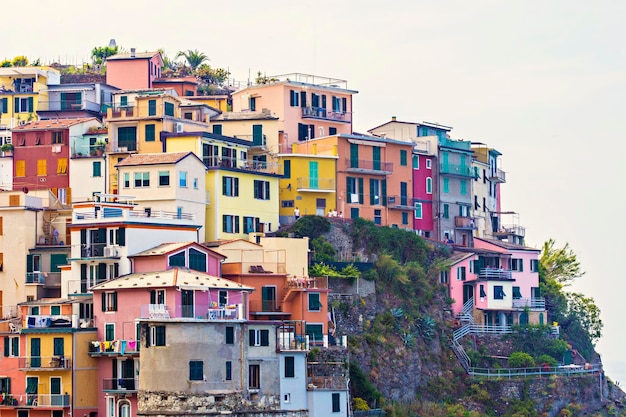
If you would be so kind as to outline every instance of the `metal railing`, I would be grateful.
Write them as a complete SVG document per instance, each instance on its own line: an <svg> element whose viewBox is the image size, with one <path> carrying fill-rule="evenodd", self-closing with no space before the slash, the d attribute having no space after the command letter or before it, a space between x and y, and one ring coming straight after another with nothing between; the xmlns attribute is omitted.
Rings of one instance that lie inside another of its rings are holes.
<svg viewBox="0 0 626 417"><path fill-rule="evenodd" d="M531 309L539 309L544 310L546 307L545 298L520 298L516 299L514 298L511 305L515 308L525 308L527 307Z"/></svg>
<svg viewBox="0 0 626 417"><path fill-rule="evenodd" d="M35 394L29 393L24 395L25 401L24 405L32 407L70 407L70 394ZM20 394L20 399L22 396Z"/></svg>
<svg viewBox="0 0 626 417"><path fill-rule="evenodd" d="M234 158L230 158L226 157L222 158L217 156L206 156L202 158L205 166L209 168L229 168L241 170L268 173L278 173L279 166L278 163L259 161L250 161L246 159Z"/></svg>
<svg viewBox="0 0 626 417"><path fill-rule="evenodd" d="M383 173L393 173L393 163L380 161L368 160L346 158L345 161L348 170L356 170L377 171Z"/></svg>
<svg viewBox="0 0 626 417"><path fill-rule="evenodd" d="M111 391L136 392L139 386L137 378L105 378L102 380L103 384L103 391Z"/></svg>
<svg viewBox="0 0 626 417"><path fill-rule="evenodd" d="M495 172L491 173L491 171L488 175L488 179L493 182L505 183L506 181L506 174L503 170L499 169L496 169Z"/></svg>
<svg viewBox="0 0 626 417"><path fill-rule="evenodd" d="M278 301L279 300L264 300L260 301L258 300L250 301L250 309L251 313L266 312L282 312L282 307Z"/></svg>
<svg viewBox="0 0 626 417"><path fill-rule="evenodd" d="M73 215L73 220L86 220L130 218L144 218L165 219L169 220L173 219L194 220L194 213L175 212L160 210L131 210L123 208L106 208L102 210L96 210L92 209L86 210L74 210ZM94 245L106 245L103 243L101 244L91 244Z"/></svg>
<svg viewBox="0 0 626 417"><path fill-rule="evenodd" d="M329 120L349 123L351 120L351 112L334 111L330 111L325 108L321 107L302 107L302 118L312 118Z"/></svg>
<svg viewBox="0 0 626 417"><path fill-rule="evenodd" d="M49 100L47 101L38 101L38 111L73 111L84 110L96 112L101 112L101 105L95 102L87 100Z"/></svg>
<svg viewBox="0 0 626 417"><path fill-rule="evenodd" d="M546 366L526 368L488 368L470 367L468 373L473 376L477 376L491 378L504 378L552 375L574 376L584 374L596 373L602 370L602 364L587 364L585 366L577 365L555 366L557 367Z"/></svg>
<svg viewBox="0 0 626 417"><path fill-rule="evenodd" d="M43 272L27 272L26 275L26 284L44 284L45 282L45 276Z"/></svg>
<svg viewBox="0 0 626 417"><path fill-rule="evenodd" d="M512 274L512 270L506 270L498 268L482 268L479 270L478 277L480 279L497 279L501 280L504 279L509 280L513 280Z"/></svg>
<svg viewBox="0 0 626 417"><path fill-rule="evenodd" d="M477 228L474 217L459 216L455 216L455 228L462 229L468 229L472 230Z"/></svg>
<svg viewBox="0 0 626 417"><path fill-rule="evenodd" d="M516 225L503 225L500 229L500 230L493 232L494 236L499 236L514 235L522 237L526 236L525 235L525 227L520 226Z"/></svg>
<svg viewBox="0 0 626 417"><path fill-rule="evenodd" d="M298 191L308 190L323 191L335 191L335 178L318 178L304 177L300 177L296 179L296 186Z"/></svg>
<svg viewBox="0 0 626 417"><path fill-rule="evenodd" d="M107 341L98 340L89 342L89 346L88 351L91 356L105 355L131 355L139 352L140 342L133 339L128 340L118 339L117 340Z"/></svg>
<svg viewBox="0 0 626 417"><path fill-rule="evenodd" d="M62 355L57 356L42 356L20 357L18 362L20 369L28 369L32 370L43 369L71 369L72 362L70 357Z"/></svg>

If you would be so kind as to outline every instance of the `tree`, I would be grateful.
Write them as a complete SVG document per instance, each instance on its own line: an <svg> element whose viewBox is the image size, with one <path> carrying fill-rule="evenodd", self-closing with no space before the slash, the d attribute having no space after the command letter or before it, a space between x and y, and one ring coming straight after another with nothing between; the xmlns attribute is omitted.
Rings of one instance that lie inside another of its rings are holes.
<svg viewBox="0 0 626 417"><path fill-rule="evenodd" d="M206 84L211 84L222 85L227 79L230 74L228 70L221 68L213 68L207 64L201 64L196 70L196 76L202 80Z"/></svg>
<svg viewBox="0 0 626 417"><path fill-rule="evenodd" d="M570 318L579 320L581 326L585 331L594 345L601 338L603 326L603 322L600 318L600 309L596 306L593 297L586 297L582 294L578 293L571 293L567 295L568 305L568 311Z"/></svg>
<svg viewBox="0 0 626 417"><path fill-rule="evenodd" d="M197 49L195 50L179 51L175 58L184 57L187 62L188 66L195 72L195 71L200 65L209 60L207 56L204 53L200 52Z"/></svg>
<svg viewBox="0 0 626 417"><path fill-rule="evenodd" d="M540 260L540 277L543 275L544 280L552 280L563 286L569 286L576 279L584 275L575 253L569 247L568 242L561 248L555 248L555 239L550 239L544 244Z"/></svg>
<svg viewBox="0 0 626 417"><path fill-rule="evenodd" d="M12 62L12 66L15 67L23 67L28 65L29 61L27 57L25 56L17 56L13 58Z"/></svg>
<svg viewBox="0 0 626 417"><path fill-rule="evenodd" d="M119 46L107 46L109 45L101 47L95 47L92 49L91 56L92 60L95 65L100 65L104 63L108 57L117 54L119 50Z"/></svg>

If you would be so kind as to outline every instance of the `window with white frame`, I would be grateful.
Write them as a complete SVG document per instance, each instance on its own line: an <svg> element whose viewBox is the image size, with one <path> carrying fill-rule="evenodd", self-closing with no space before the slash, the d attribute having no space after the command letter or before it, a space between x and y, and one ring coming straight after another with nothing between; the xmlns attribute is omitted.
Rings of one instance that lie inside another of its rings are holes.
<svg viewBox="0 0 626 417"><path fill-rule="evenodd" d="M226 233L239 233L240 231L240 227L239 216L229 215L223 215L223 232Z"/></svg>
<svg viewBox="0 0 626 417"><path fill-rule="evenodd" d="M170 184L170 172L168 171L160 171L158 172L159 180L159 186L169 186Z"/></svg>
<svg viewBox="0 0 626 417"><path fill-rule="evenodd" d="M519 272L523 272L523 259L517 258L512 258L511 261L511 270L514 271Z"/></svg>
<svg viewBox="0 0 626 417"><path fill-rule="evenodd" d="M422 219L423 213L422 215L422 210L423 208L422 203L415 203L414 208L415 206L414 214L414 218L417 219Z"/></svg>
<svg viewBox="0 0 626 417"><path fill-rule="evenodd" d="M222 194L225 196L235 197L239 195L239 178L226 176L222 178Z"/></svg>
<svg viewBox="0 0 626 417"><path fill-rule="evenodd" d="M428 194L432 194L432 179L431 177L427 177L426 180L426 193Z"/></svg>
<svg viewBox="0 0 626 417"><path fill-rule="evenodd" d="M124 173L123 178L123 187L126 188L130 188L130 174L128 173Z"/></svg>
<svg viewBox="0 0 626 417"><path fill-rule="evenodd" d="M530 268L531 272L539 272L539 262L537 259L533 259L531 260L530 261Z"/></svg>
<svg viewBox="0 0 626 417"><path fill-rule="evenodd" d="M19 357L19 336L8 336L4 338L4 357Z"/></svg>
<svg viewBox="0 0 626 417"><path fill-rule="evenodd" d="M447 284L449 280L449 271L441 271L439 275L439 282L442 284Z"/></svg>
<svg viewBox="0 0 626 417"><path fill-rule="evenodd" d="M432 169L432 161L431 159L427 159L426 162L426 168L428 169Z"/></svg>
<svg viewBox="0 0 626 417"><path fill-rule="evenodd" d="M150 185L150 176L149 172L137 172L135 173L134 174L134 187L136 188L140 188L149 187Z"/></svg>
<svg viewBox="0 0 626 417"><path fill-rule="evenodd" d="M456 275L457 280L464 281L466 280L466 266L456 267Z"/></svg>
<svg viewBox="0 0 626 417"><path fill-rule="evenodd" d="M104 312L108 312L117 311L117 292L113 291L102 292L102 311Z"/></svg>
<svg viewBox="0 0 626 417"><path fill-rule="evenodd" d="M320 293L314 292L309 292L308 295L308 311L321 311L322 307L322 305L320 299Z"/></svg>
<svg viewBox="0 0 626 417"><path fill-rule="evenodd" d="M257 347L262 346L269 346L269 330L265 329L249 329L249 346L253 346Z"/></svg>

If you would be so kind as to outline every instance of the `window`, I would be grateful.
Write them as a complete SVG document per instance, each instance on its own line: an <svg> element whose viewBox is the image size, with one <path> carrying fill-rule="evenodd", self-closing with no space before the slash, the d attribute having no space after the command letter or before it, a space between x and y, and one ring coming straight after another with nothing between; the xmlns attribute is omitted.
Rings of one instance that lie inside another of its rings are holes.
<svg viewBox="0 0 626 417"><path fill-rule="evenodd" d="M62 131L54 131L56 132L52 132L52 144L63 144L63 138Z"/></svg>
<svg viewBox="0 0 626 417"><path fill-rule="evenodd" d="M169 102L165 102L164 105L164 114L168 116L174 116L174 104Z"/></svg>
<svg viewBox="0 0 626 417"><path fill-rule="evenodd" d="M337 413L341 411L340 406L340 394L338 393L332 393L332 411L333 413Z"/></svg>
<svg viewBox="0 0 626 417"><path fill-rule="evenodd" d="M408 213L406 212L402 212L402 224L404 225L408 225Z"/></svg>
<svg viewBox="0 0 626 417"><path fill-rule="evenodd" d="M260 365L258 364L252 364L250 365L249 366L249 379L248 388L251 389L259 389L260 387Z"/></svg>
<svg viewBox="0 0 626 417"><path fill-rule="evenodd" d="M15 176L18 177L25 177L26 165L25 160L16 160L15 163Z"/></svg>
<svg viewBox="0 0 626 417"><path fill-rule="evenodd" d="M523 272L523 259L516 258L512 258L514 259L511 259L511 269L512 271Z"/></svg>
<svg viewBox="0 0 626 417"><path fill-rule="evenodd" d="M513 286L512 291L512 295L513 299L521 299L522 297L521 291L519 286Z"/></svg>
<svg viewBox="0 0 626 417"><path fill-rule="evenodd" d="M225 364L225 380L229 381L232 380L232 362L230 361L226 361Z"/></svg>
<svg viewBox="0 0 626 417"><path fill-rule="evenodd" d="M123 187L125 188L129 188L130 186L130 174L128 173L124 173L123 179L124 177L123 183Z"/></svg>
<svg viewBox="0 0 626 417"><path fill-rule="evenodd" d="M50 307L50 314L53 315L60 315L61 313L61 306L57 305L54 305Z"/></svg>
<svg viewBox="0 0 626 417"><path fill-rule="evenodd" d="M137 129L136 125L131 127L119 127L117 132L118 140L118 146L121 148L125 148L129 151L137 151L137 143L136 139L137 135Z"/></svg>
<svg viewBox="0 0 626 417"><path fill-rule="evenodd" d="M4 357L19 357L19 336L8 336L4 338Z"/></svg>
<svg viewBox="0 0 626 417"><path fill-rule="evenodd" d="M193 187L194 189L198 189L198 178L194 178L193 181Z"/></svg>
<svg viewBox="0 0 626 417"><path fill-rule="evenodd" d="M467 180L461 180L460 183L460 194L463 195L467 195L468 191L467 188L467 184L468 184Z"/></svg>
<svg viewBox="0 0 626 417"><path fill-rule="evenodd" d="M415 155L412 158L412 163L413 169L419 169L419 156Z"/></svg>
<svg viewBox="0 0 626 417"><path fill-rule="evenodd" d="M155 116L156 114L157 104L156 100L152 99L148 101L148 115L151 116Z"/></svg>
<svg viewBox="0 0 626 417"><path fill-rule="evenodd" d="M495 287L494 285L494 299L501 300L506 296L503 290L503 286L496 285Z"/></svg>
<svg viewBox="0 0 626 417"><path fill-rule="evenodd" d="M41 160L37 160L37 175L40 176L46 176L47 174L47 160L43 159L39 159Z"/></svg>
<svg viewBox="0 0 626 417"><path fill-rule="evenodd" d="M537 259L533 259L531 260L530 261L530 268L531 272L539 272L539 262Z"/></svg>
<svg viewBox="0 0 626 417"><path fill-rule="evenodd" d="M381 180L370 178L370 205L380 205L384 204L382 192Z"/></svg>
<svg viewBox="0 0 626 417"><path fill-rule="evenodd" d="M269 346L269 330L265 329L249 329L249 346Z"/></svg>
<svg viewBox="0 0 626 417"><path fill-rule="evenodd" d="M128 106L128 96L120 96L120 107L124 107Z"/></svg>
<svg viewBox="0 0 626 417"><path fill-rule="evenodd" d="M284 377L287 378L291 378L295 377L295 357L293 356L288 356L284 357Z"/></svg>
<svg viewBox="0 0 626 417"><path fill-rule="evenodd" d="M423 214L423 208L422 203L415 203L414 208L415 206L414 214L414 218L417 219L422 219Z"/></svg>
<svg viewBox="0 0 626 417"><path fill-rule="evenodd" d="M62 175L67 174L68 165L68 161L67 158L60 158L58 159L57 160L57 174L61 174Z"/></svg>
<svg viewBox="0 0 626 417"><path fill-rule="evenodd" d="M103 292L102 295L102 311L104 312L117 311L117 293L113 291L109 292Z"/></svg>
<svg viewBox="0 0 626 417"><path fill-rule="evenodd" d="M146 124L145 127L145 141L148 142L153 142L156 140L155 129L155 125L153 124Z"/></svg>
<svg viewBox="0 0 626 417"><path fill-rule="evenodd" d="M449 280L449 272L447 271L441 271L439 275L439 280L440 284L447 284Z"/></svg>
<svg viewBox="0 0 626 417"><path fill-rule="evenodd" d="M481 284L480 287L479 291L480 295L480 298L486 298L487 296L487 295L484 288L484 284Z"/></svg>
<svg viewBox="0 0 626 417"><path fill-rule="evenodd" d="M140 188L149 187L150 185L150 176L149 172L137 172L135 173L134 174L134 187L136 188Z"/></svg>
<svg viewBox="0 0 626 417"><path fill-rule="evenodd" d="M92 177L101 177L101 161L95 161L93 162L92 163Z"/></svg>
<svg viewBox="0 0 626 417"><path fill-rule="evenodd" d="M449 178L443 178L442 191L442 192L447 193L451 192L450 191L450 183Z"/></svg>
<svg viewBox="0 0 626 417"><path fill-rule="evenodd" d="M0 99L0 112L5 114L8 113L8 100L6 97Z"/></svg>
<svg viewBox="0 0 626 417"><path fill-rule="evenodd" d="M246 233L252 233L258 231L260 228L260 219L256 217L252 217L244 216L243 219L243 228L244 228L243 232Z"/></svg>
<svg viewBox="0 0 626 417"><path fill-rule="evenodd" d="M432 161L431 159L427 159L426 162L426 168L428 169L432 169Z"/></svg>
<svg viewBox="0 0 626 417"><path fill-rule="evenodd" d="M270 183L267 181L258 180L254 180L254 199L269 200L270 198Z"/></svg>
<svg viewBox="0 0 626 417"><path fill-rule="evenodd" d="M150 346L166 346L166 326L150 326Z"/></svg>
<svg viewBox="0 0 626 417"><path fill-rule="evenodd" d="M105 341L111 341L115 340L115 324L113 323L105 323Z"/></svg>
<svg viewBox="0 0 626 417"><path fill-rule="evenodd" d="M249 97L249 110L254 111L256 111L256 97Z"/></svg>
<svg viewBox="0 0 626 417"><path fill-rule="evenodd" d="M456 275L457 280L464 281L465 281L466 277L466 267L462 266L464 267L457 267L456 269L457 277Z"/></svg>
<svg viewBox="0 0 626 417"><path fill-rule="evenodd" d="M407 151L405 150L400 150L400 165L403 166L407 166Z"/></svg>
<svg viewBox="0 0 626 417"><path fill-rule="evenodd" d="M291 90L290 91L290 106L295 107L299 107L299 94L297 91Z"/></svg>
<svg viewBox="0 0 626 417"><path fill-rule="evenodd" d="M187 172L185 171L180 171L179 174L179 186L183 188L186 188L187 186Z"/></svg>
<svg viewBox="0 0 626 417"><path fill-rule="evenodd" d="M426 180L426 193L428 194L432 194L432 179L431 177L427 177Z"/></svg>
<svg viewBox="0 0 626 417"><path fill-rule="evenodd" d="M219 135L222 135L222 125L220 124L216 124L212 126L212 133Z"/></svg>
<svg viewBox="0 0 626 417"><path fill-rule="evenodd" d="M33 97L22 98L16 97L15 96L14 103L14 111L15 113L24 112L34 112L34 101Z"/></svg>
<svg viewBox="0 0 626 417"><path fill-rule="evenodd" d="M173 267L176 266L180 266L185 267L186 265L186 259L185 252L180 252L175 254L174 254L169 257L169 266Z"/></svg>
<svg viewBox="0 0 626 417"><path fill-rule="evenodd" d="M295 205L294 200L281 200L281 207L284 208L293 208Z"/></svg>
<svg viewBox="0 0 626 417"><path fill-rule="evenodd" d="M308 293L308 311L321 311L322 305L320 301L320 293L312 292L314 293Z"/></svg>
<svg viewBox="0 0 626 417"><path fill-rule="evenodd" d="M202 381L204 378L203 361L199 360L191 360L193 361L189 361L189 380L194 381Z"/></svg>
<svg viewBox="0 0 626 417"><path fill-rule="evenodd" d="M239 178L233 177L222 177L222 194L225 196L237 197L239 194Z"/></svg>
<svg viewBox="0 0 626 417"><path fill-rule="evenodd" d="M283 167L283 178L291 178L291 160L284 160Z"/></svg>
<svg viewBox="0 0 626 417"><path fill-rule="evenodd" d="M449 218L449 205L447 204L443 204L443 218Z"/></svg>
<svg viewBox="0 0 626 417"><path fill-rule="evenodd" d="M64 354L64 339L62 338L54 338L53 341L53 355L58 356L63 356Z"/></svg>
<svg viewBox="0 0 626 417"><path fill-rule="evenodd" d="M11 394L10 379L9 377L3 377L1 378L0 379L0 393L3 394Z"/></svg>
<svg viewBox="0 0 626 417"><path fill-rule="evenodd" d="M232 326L227 326L225 329L225 344L234 344L234 327Z"/></svg>
<svg viewBox="0 0 626 417"><path fill-rule="evenodd" d="M229 215L223 215L223 232L226 233L240 233L239 216Z"/></svg>
<svg viewBox="0 0 626 417"><path fill-rule="evenodd" d="M337 128L335 127L329 127L329 136L333 136L337 134Z"/></svg>
<svg viewBox="0 0 626 417"><path fill-rule="evenodd" d="M159 186L169 186L170 184L170 172L168 171L160 171L158 172L159 180Z"/></svg>

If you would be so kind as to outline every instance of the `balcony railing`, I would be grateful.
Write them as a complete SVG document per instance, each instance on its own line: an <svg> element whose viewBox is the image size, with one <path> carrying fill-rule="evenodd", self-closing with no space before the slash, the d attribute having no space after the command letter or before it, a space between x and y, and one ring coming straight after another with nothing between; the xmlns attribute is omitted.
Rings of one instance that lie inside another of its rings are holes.
<svg viewBox="0 0 626 417"><path fill-rule="evenodd" d="M238 320L243 319L242 308L241 304L231 304L223 306L212 307L200 306L184 306L180 305L170 309L168 306L160 304L146 304L141 306L141 318L156 319L185 318L189 318L201 320Z"/></svg>
<svg viewBox="0 0 626 417"><path fill-rule="evenodd" d="M494 173L490 172L488 176L488 179L493 182L501 183L505 183L506 181L506 175L504 171L500 169L496 169Z"/></svg>
<svg viewBox="0 0 626 417"><path fill-rule="evenodd" d="M264 300L260 301L258 300L250 301L250 313L267 312L282 312L282 307L278 301L279 300Z"/></svg>
<svg viewBox="0 0 626 417"><path fill-rule="evenodd" d="M521 298L517 299L513 299L512 304L513 308L526 308L544 310L546 306L544 298Z"/></svg>
<svg viewBox="0 0 626 417"><path fill-rule="evenodd" d="M346 158L345 161L348 170L353 171L365 171L384 174L389 174L393 172L393 163L380 161L355 159Z"/></svg>
<svg viewBox="0 0 626 417"><path fill-rule="evenodd" d="M471 167L465 165L453 164L445 164L441 163L440 166L440 174L458 175L461 176L473 177L474 175Z"/></svg>
<svg viewBox="0 0 626 417"><path fill-rule="evenodd" d="M393 195L391 196L387 196L387 206L392 209L401 209L406 210L410 209L411 210L415 208L411 204L412 200L406 195Z"/></svg>
<svg viewBox="0 0 626 417"><path fill-rule="evenodd" d="M42 356L20 357L19 360L19 368L25 370L56 370L71 369L72 362L71 357L59 355L61 356Z"/></svg>
<svg viewBox="0 0 626 417"><path fill-rule="evenodd" d="M73 211L73 220L76 221L104 219L121 219L125 220L152 219L158 219L171 220L175 219L184 220L194 220L194 213L174 212L159 210L132 210L124 208L105 208L101 210L87 209L77 209ZM104 256L105 243L94 243L90 246L96 246L92 249L101 249L99 256ZM91 256L96 256L92 254Z"/></svg>
<svg viewBox="0 0 626 417"><path fill-rule="evenodd" d="M302 118L311 118L327 120L349 123L351 122L351 113L347 112L334 111L330 111L322 107L302 107Z"/></svg>
<svg viewBox="0 0 626 417"><path fill-rule="evenodd" d="M103 384L103 391L108 392L137 392L139 384L137 378L106 378L102 380Z"/></svg>
<svg viewBox="0 0 626 417"><path fill-rule="evenodd" d="M45 276L43 272L27 272L26 275L26 284L45 284Z"/></svg>
<svg viewBox="0 0 626 417"><path fill-rule="evenodd" d="M494 236L502 236L513 235L521 237L525 237L525 227L520 226L516 225L503 225L500 229L499 231L493 232Z"/></svg>
<svg viewBox="0 0 626 417"><path fill-rule="evenodd" d="M302 288L306 288L310 289L315 288L320 289L324 289L328 288L328 277L295 277L287 280L287 289Z"/></svg>
<svg viewBox="0 0 626 417"><path fill-rule="evenodd" d="M477 227L475 223L475 219L471 217L460 216L456 216L455 219L455 228L460 229L474 230L478 228Z"/></svg>
<svg viewBox="0 0 626 417"><path fill-rule="evenodd" d="M91 341L89 344L89 352L90 356L126 355L131 355L139 353L139 342L133 339L129 340L98 341Z"/></svg>
<svg viewBox="0 0 626 417"><path fill-rule="evenodd" d="M478 279L505 280L513 280L512 274L512 270L506 270L498 268L483 268L479 270Z"/></svg>
<svg viewBox="0 0 626 417"><path fill-rule="evenodd" d="M236 169L244 171L250 171L268 173L278 173L279 167L277 163L273 163L262 161L250 161L246 159L230 158L225 157L221 158L217 156L206 156L202 158L204 163L207 168L227 168Z"/></svg>
<svg viewBox="0 0 626 417"><path fill-rule="evenodd" d="M22 405L30 407L70 407L70 394L35 394L29 393L21 395L14 396L19 398L18 405Z"/></svg>
<svg viewBox="0 0 626 417"><path fill-rule="evenodd" d="M38 111L90 111L99 113L101 109L101 105L95 102L87 100L50 100L48 101L38 101Z"/></svg>
<svg viewBox="0 0 626 417"><path fill-rule="evenodd" d="M335 178L319 178L303 177L299 177L296 180L297 191L329 192L335 191Z"/></svg>
<svg viewBox="0 0 626 417"><path fill-rule="evenodd" d="M309 376L307 379L307 390L326 389L339 390L343 390L347 389L347 378L344 376Z"/></svg>

